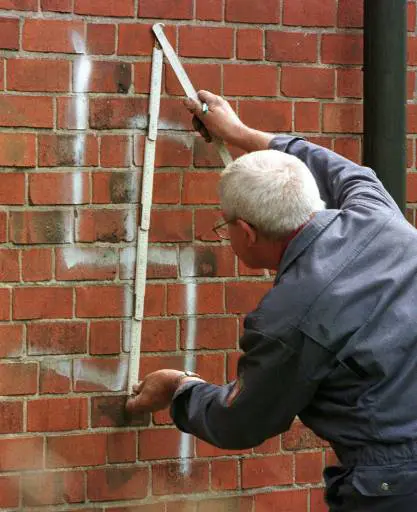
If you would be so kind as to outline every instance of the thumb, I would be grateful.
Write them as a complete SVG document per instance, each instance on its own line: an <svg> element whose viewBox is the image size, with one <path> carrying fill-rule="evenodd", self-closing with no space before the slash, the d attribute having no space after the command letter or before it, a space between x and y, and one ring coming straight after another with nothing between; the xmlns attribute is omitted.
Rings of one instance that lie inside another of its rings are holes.
<svg viewBox="0 0 417 512"><path fill-rule="evenodd" d="M197 93L201 102L206 103L210 106L209 107L213 106L213 105L218 103L219 99L220 98L216 95L206 90L201 90Z"/></svg>
<svg viewBox="0 0 417 512"><path fill-rule="evenodd" d="M186 98L183 103L190 113L197 115L201 115L202 111L200 103L196 100L192 98Z"/></svg>

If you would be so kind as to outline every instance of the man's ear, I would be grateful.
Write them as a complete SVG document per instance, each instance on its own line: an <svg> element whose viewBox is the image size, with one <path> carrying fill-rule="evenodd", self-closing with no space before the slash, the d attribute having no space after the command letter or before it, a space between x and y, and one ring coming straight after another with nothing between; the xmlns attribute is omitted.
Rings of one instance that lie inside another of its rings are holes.
<svg viewBox="0 0 417 512"><path fill-rule="evenodd" d="M243 231L246 237L249 246L251 246L255 244L258 238L256 230L249 224L243 220L241 219L237 219L236 222Z"/></svg>

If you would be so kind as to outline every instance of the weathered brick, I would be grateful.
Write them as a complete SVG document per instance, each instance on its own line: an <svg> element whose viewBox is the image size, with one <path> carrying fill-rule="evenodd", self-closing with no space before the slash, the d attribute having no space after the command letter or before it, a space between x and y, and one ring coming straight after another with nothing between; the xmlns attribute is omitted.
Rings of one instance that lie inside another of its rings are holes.
<svg viewBox="0 0 417 512"><path fill-rule="evenodd" d="M72 217L71 212L62 210L36 211L16 211L10 212L10 238L14 243L21 244L66 243L72 241Z"/></svg>
<svg viewBox="0 0 417 512"><path fill-rule="evenodd" d="M23 504L26 506L40 506L57 505L71 503L78 503L84 501L85 497L84 480L84 474L80 471L75 472L47 472L24 475L22 479L23 497Z"/></svg>
<svg viewBox="0 0 417 512"><path fill-rule="evenodd" d="M307 3L302 0L284 0L283 17L283 21L284 25L324 27L332 27L336 25L337 9L337 4L336 0L311 0Z"/></svg>
<svg viewBox="0 0 417 512"><path fill-rule="evenodd" d="M84 130L88 128L88 100L86 96L82 94L78 94L70 97L61 96L57 98L57 128L62 129L73 129Z"/></svg>
<svg viewBox="0 0 417 512"><path fill-rule="evenodd" d="M20 494L19 490L20 484L20 476L0 476L0 507L5 508L17 508L19 505Z"/></svg>
<svg viewBox="0 0 417 512"><path fill-rule="evenodd" d="M9 59L7 62L6 77L8 90L42 92L63 92L68 91L70 83L70 61L44 59Z"/></svg>
<svg viewBox="0 0 417 512"><path fill-rule="evenodd" d="M177 0L174 9L171 0L159 0L156 2L153 0L140 0L138 8L138 16L144 18L183 19L193 19L193 0Z"/></svg>
<svg viewBox="0 0 417 512"><path fill-rule="evenodd" d="M208 490L209 478L209 470L208 463L203 461L195 461L191 460L187 472L181 471L181 467L179 463L170 463L154 465L152 471L152 486L153 494L157 496L162 495L190 493L204 492Z"/></svg>
<svg viewBox="0 0 417 512"><path fill-rule="evenodd" d="M116 32L116 26L113 24L103 24L89 23L87 26L87 48L88 54L110 55L115 52Z"/></svg>
<svg viewBox="0 0 417 512"><path fill-rule="evenodd" d="M203 349L231 349L236 348L237 340L237 319L231 318L199 318L195 320L181 320L181 346L184 350L186 348ZM188 333L192 322L193 333L195 328L195 337L196 343L194 347L187 347Z"/></svg>
<svg viewBox="0 0 417 512"><path fill-rule="evenodd" d="M205 241L214 241L219 240L216 234L213 230L213 227L222 217L219 209L197 209L195 212L195 236L196 240Z"/></svg>
<svg viewBox="0 0 417 512"><path fill-rule="evenodd" d="M23 27L22 41L23 49L29 51L42 52L79 53L75 39L83 38L84 28L84 23L79 21L34 19L26 18Z"/></svg>
<svg viewBox="0 0 417 512"><path fill-rule="evenodd" d="M283 95L290 97L328 98L333 98L335 95L335 71L332 69L284 66L282 69L281 84L281 90Z"/></svg>
<svg viewBox="0 0 417 512"><path fill-rule="evenodd" d="M87 346L87 323L70 321L72 322L54 322L30 323L28 326L27 337L29 354L34 355L57 354L74 354L86 352Z"/></svg>
<svg viewBox="0 0 417 512"><path fill-rule="evenodd" d="M17 288L14 290L13 309L13 318L18 320L29 319L42 319L65 318L71 318L73 307L73 293L71 288L55 287L32 287L28 288Z"/></svg>
<svg viewBox="0 0 417 512"><path fill-rule="evenodd" d="M71 166L83 167L98 166L98 141L96 136L89 134L88 135L82 134L77 135L67 134L62 135L50 134L41 134L38 138L38 152L39 166L44 167Z"/></svg>
<svg viewBox="0 0 417 512"><path fill-rule="evenodd" d="M233 51L233 31L231 28L215 27L199 27L181 26L179 32L179 54L186 57L201 57L224 58L228 58L232 57Z"/></svg>
<svg viewBox="0 0 417 512"><path fill-rule="evenodd" d="M188 131L192 130L191 116L184 107L182 98L162 98L160 106L160 112L158 122L158 129L163 130L178 130L182 131L186 130Z"/></svg>
<svg viewBox="0 0 417 512"><path fill-rule="evenodd" d="M218 314L224 312L223 289L223 283L199 283L195 291L196 298L195 311L191 314ZM186 285L180 284L168 284L168 314L187 314L187 309L189 308L187 298L187 289Z"/></svg>
<svg viewBox="0 0 417 512"><path fill-rule="evenodd" d="M54 359L49 360L43 359L40 364L40 394L66 394L71 391L72 373L72 360Z"/></svg>
<svg viewBox="0 0 417 512"><path fill-rule="evenodd" d="M232 21L248 23L266 23L268 24L279 23L280 19L280 0L265 0L261 2L254 2L250 0L226 0L226 8L225 17L226 21Z"/></svg>
<svg viewBox="0 0 417 512"><path fill-rule="evenodd" d="M255 60L263 60L264 54L264 32L259 29L240 29L237 33L237 55L238 59Z"/></svg>
<svg viewBox="0 0 417 512"><path fill-rule="evenodd" d="M48 468L57 468L102 465L106 463L106 454L107 436L104 434L84 434L82 435L75 435L51 437L47 439L46 454L46 464Z"/></svg>
<svg viewBox="0 0 417 512"><path fill-rule="evenodd" d="M23 96L5 95L0 97L0 126L11 127L53 128L53 111L52 98L39 96Z"/></svg>
<svg viewBox="0 0 417 512"><path fill-rule="evenodd" d="M38 365L35 363L0 363L0 395L5 395L5 396L33 394L37 393L38 383L37 384L38 377Z"/></svg>
<svg viewBox="0 0 417 512"><path fill-rule="evenodd" d="M301 32L266 31L266 59L272 61L285 62L317 62L317 34L308 34Z"/></svg>
<svg viewBox="0 0 417 512"><path fill-rule="evenodd" d="M322 41L322 61L326 64L363 64L363 38L361 35L351 34L323 34Z"/></svg>
<svg viewBox="0 0 417 512"><path fill-rule="evenodd" d="M137 458L137 439L136 432L117 432L107 435L107 454L109 463L135 462Z"/></svg>
<svg viewBox="0 0 417 512"><path fill-rule="evenodd" d="M12 282L20 280L19 263L19 252L14 249L0 249L0 282Z"/></svg>
<svg viewBox="0 0 417 512"><path fill-rule="evenodd" d="M90 101L90 124L91 128L99 129L120 129L131 128L144 129L147 125L147 100L140 98L97 98Z"/></svg>
<svg viewBox="0 0 417 512"><path fill-rule="evenodd" d="M30 175L29 180L29 196L31 204L36 205L54 205L77 204L84 204L89 202L90 193L89 192L89 177L87 173L83 172L71 172L67 173L38 173Z"/></svg>
<svg viewBox="0 0 417 512"><path fill-rule="evenodd" d="M1 18L0 23L0 49L19 50L19 18Z"/></svg>
<svg viewBox="0 0 417 512"><path fill-rule="evenodd" d="M124 286L85 286L76 289L76 316L80 318L91 317L91 318L100 317L121 317L131 315L132 299L129 289Z"/></svg>
<svg viewBox="0 0 417 512"><path fill-rule="evenodd" d="M111 468L92 470L87 471L87 494L89 499L94 502L99 501L138 499L144 498L147 494L149 474L148 468L140 467L126 468L120 467L118 468Z"/></svg>
<svg viewBox="0 0 417 512"><path fill-rule="evenodd" d="M292 424L291 429L287 432L283 434L282 439L282 445L284 450L300 450L316 448L321 448L329 445L328 444L316 436L313 432L303 425L300 421L297 421Z"/></svg>
<svg viewBox="0 0 417 512"><path fill-rule="evenodd" d="M35 248L33 249L29 249L22 251L22 276L24 281L34 282L39 281L47 281L52 279L52 249L45 249Z"/></svg>
<svg viewBox="0 0 417 512"><path fill-rule="evenodd" d="M162 135L158 136L158 149L156 153L155 163L155 167L189 167L192 162L192 137L189 135L184 135L171 134L167 135ZM144 136L137 136L135 143L135 165L143 165L144 147Z"/></svg>
<svg viewBox="0 0 417 512"><path fill-rule="evenodd" d="M47 398L28 401L27 406L27 430L30 432L70 431L72 430L85 429L88 423L87 410L88 412L88 403L86 398L80 398Z"/></svg>
<svg viewBox="0 0 417 512"><path fill-rule="evenodd" d="M9 167L35 167L36 163L36 137L34 134L24 133L0 133L0 166Z"/></svg>
<svg viewBox="0 0 417 512"><path fill-rule="evenodd" d="M105 62L95 61L91 63L91 69L87 86L79 83L79 79L80 73L83 73L83 61L75 61L73 69L73 91L78 92L124 93L128 93L132 82L132 69L131 64L127 63L113 62Z"/></svg>
<svg viewBox="0 0 417 512"><path fill-rule="evenodd" d="M277 93L277 82L278 74L276 66L252 65L241 65L229 64L224 66L224 94L231 96L270 96L275 97Z"/></svg>
<svg viewBox="0 0 417 512"><path fill-rule="evenodd" d="M113 280L116 275L117 255L113 248L90 248L92 247L82 248L69 247L56 250L56 279L64 281L101 280Z"/></svg>
<svg viewBox="0 0 417 512"><path fill-rule="evenodd" d="M23 431L23 401L4 401L4 400L0 402L0 434L19 433ZM1 497L0 499L0 507L1 505ZM1 484L0 487L1 490Z"/></svg>
<svg viewBox="0 0 417 512"><path fill-rule="evenodd" d="M20 356L22 352L23 336L23 325L4 324L0 324L0 358L12 358Z"/></svg>
<svg viewBox="0 0 417 512"><path fill-rule="evenodd" d="M27 470L42 469L44 462L44 458L43 451L44 441L42 437L21 437L17 438L8 438L0 439L0 471L6 471Z"/></svg>
<svg viewBox="0 0 417 512"><path fill-rule="evenodd" d="M78 14L98 16L121 17L131 17L135 15L134 8L134 0L125 0L122 4L117 0L75 0L74 7L74 13Z"/></svg>
<svg viewBox="0 0 417 512"><path fill-rule="evenodd" d="M233 250L230 246L190 246L180 248L180 271L182 277L230 277L235 275L235 258Z"/></svg>
<svg viewBox="0 0 417 512"><path fill-rule="evenodd" d="M149 425L150 416L149 413L144 413L136 417L134 421L127 419L125 408L126 400L126 396L118 396L113 395L105 396L102 395L91 398L91 424L93 428L104 427L138 426L145 426Z"/></svg>
<svg viewBox="0 0 417 512"><path fill-rule="evenodd" d="M149 460L179 458L180 454L179 451L181 434L177 429L169 428L165 428L161 429L150 429L142 430L139 434L139 460Z"/></svg>
<svg viewBox="0 0 417 512"><path fill-rule="evenodd" d="M134 240L136 232L136 226L135 211L128 209L83 209L78 212L76 235L76 240L82 242L93 242L97 241L113 243L124 241L130 242Z"/></svg>
<svg viewBox="0 0 417 512"><path fill-rule="evenodd" d="M344 104L335 103L331 104L325 104L323 108L323 132L342 133L362 133L363 129L363 107L359 104Z"/></svg>

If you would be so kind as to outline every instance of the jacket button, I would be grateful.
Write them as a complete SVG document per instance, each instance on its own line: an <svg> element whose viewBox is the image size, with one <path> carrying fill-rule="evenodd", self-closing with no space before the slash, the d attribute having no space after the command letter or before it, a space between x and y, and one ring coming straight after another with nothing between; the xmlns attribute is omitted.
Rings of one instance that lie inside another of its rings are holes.
<svg viewBox="0 0 417 512"><path fill-rule="evenodd" d="M390 490L390 486L387 482L383 482L381 485L381 489L384 491L388 491Z"/></svg>

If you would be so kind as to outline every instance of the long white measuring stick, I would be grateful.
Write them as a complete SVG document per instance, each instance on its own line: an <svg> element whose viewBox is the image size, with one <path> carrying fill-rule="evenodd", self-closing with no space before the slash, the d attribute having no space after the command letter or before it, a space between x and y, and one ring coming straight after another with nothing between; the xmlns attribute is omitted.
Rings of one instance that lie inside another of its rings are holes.
<svg viewBox="0 0 417 512"><path fill-rule="evenodd" d="M128 380L128 392L132 392L132 386L138 381L140 361L140 351L146 281L148 250L148 239L152 202L153 181L155 161L156 144L161 92L163 63L163 53L161 49L155 46L153 52L151 79L151 90L149 104L149 119L148 132L145 143L145 152L143 170L141 201L141 221L138 228L137 237L135 284L135 308L132 319L130 338L130 346Z"/></svg>
<svg viewBox="0 0 417 512"><path fill-rule="evenodd" d="M200 102L197 93L183 67L182 64L163 31L164 24L158 23L153 26L153 31L158 41L162 48L164 53L179 81L187 97L191 98ZM221 139L213 137L213 141L225 166L232 162L232 157Z"/></svg>

